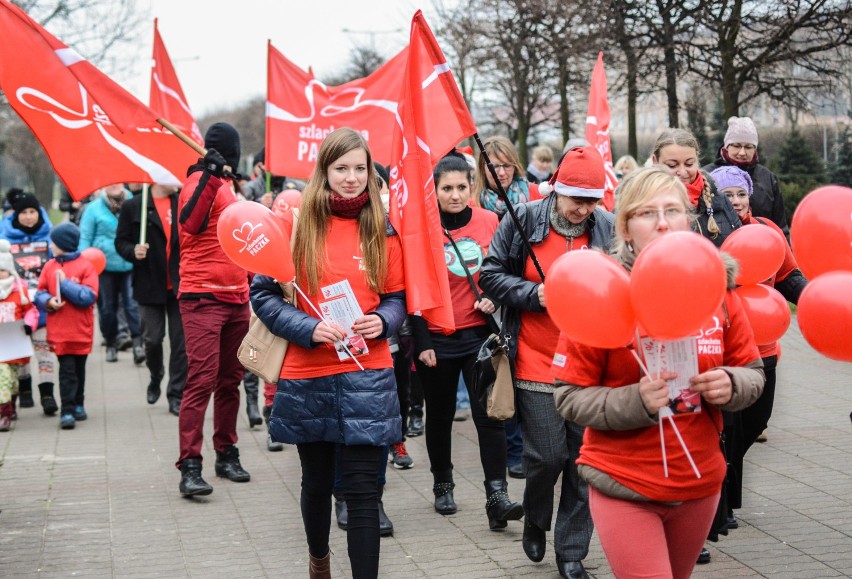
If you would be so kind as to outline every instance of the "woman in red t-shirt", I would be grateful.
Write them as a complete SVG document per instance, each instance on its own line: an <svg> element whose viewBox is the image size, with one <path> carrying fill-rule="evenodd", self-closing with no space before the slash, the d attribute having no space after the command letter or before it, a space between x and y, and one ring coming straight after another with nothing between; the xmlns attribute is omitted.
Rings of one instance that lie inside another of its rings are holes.
<svg viewBox="0 0 852 579"><path fill-rule="evenodd" d="M422 382L426 407L426 444L434 481L435 511L443 515L453 514L458 510L453 496L452 431L458 383L460 374L468 386L472 383L473 366L480 347L491 331L488 319L495 311L495 304L478 287L479 272L498 221L494 214L484 209L470 207L471 169L462 156L449 155L438 163L433 172L440 217L445 237L444 246L456 331L446 336L439 327L429 326L422 317L412 316L412 327L415 335L417 372ZM491 530L505 528L508 520L520 520L524 514L523 507L509 499L506 477L507 457L505 429L502 421L490 419L475 395L470 395L471 406L480 448L480 459L485 476L486 510Z"/></svg>
<svg viewBox="0 0 852 579"><path fill-rule="evenodd" d="M264 275L255 275L250 293L253 309L270 331L289 340L268 427L273 440L297 445L302 470L301 509L308 544L310 577L330 577L329 535L336 449L339 445L343 495L348 511L347 541L353 579L374 578L379 574L379 465L386 461L387 446L402 440L401 419L391 356L387 338L395 333L405 318L404 279L400 239L388 225L367 143L360 133L346 127L332 132L321 144L315 169L304 191L298 219L293 254L299 295L294 306L284 301L279 283ZM313 308L323 313L323 322Z"/></svg>
<svg viewBox="0 0 852 579"><path fill-rule="evenodd" d="M725 425L726 447L731 465L736 471L736 475L728 478L727 490L729 527L734 529L738 525L732 511L741 507L744 458L745 454L767 427L773 409L776 380L776 368L780 352L779 342L757 345L764 364L766 383L760 398L752 405L740 412L732 415ZM782 294L787 301L796 304L808 282L798 268L797 263L782 231L774 222L766 218L753 216L750 205L754 189L750 174L736 166L726 165L715 169L711 174L722 194L726 195L744 225L762 225L772 228L784 240L785 258L778 270L765 284L773 287Z"/></svg>
<svg viewBox="0 0 852 579"><path fill-rule="evenodd" d="M683 447L667 422L663 431L665 459L662 450L658 411L670 405L667 381L677 377L669 371L650 379L644 375L630 350L639 351L639 344L613 349L601 349L573 342L562 334L553 359L556 408L565 419L587 426L578 462L579 475L589 483L591 514L609 563L616 577L689 577L713 520L725 474L725 459L718 444L722 425L720 409L735 411L750 405L760 395L764 382L760 357L748 322L736 294L728 290L724 302L697 337L698 374L690 378L689 390L703 398L700 411L675 414L673 420L683 438ZM617 196L615 256L629 271L638 254L653 240L674 231L689 231L692 217L691 207L684 184L661 168L640 169L620 184ZM695 473L684 446L689 452L701 478Z"/></svg>

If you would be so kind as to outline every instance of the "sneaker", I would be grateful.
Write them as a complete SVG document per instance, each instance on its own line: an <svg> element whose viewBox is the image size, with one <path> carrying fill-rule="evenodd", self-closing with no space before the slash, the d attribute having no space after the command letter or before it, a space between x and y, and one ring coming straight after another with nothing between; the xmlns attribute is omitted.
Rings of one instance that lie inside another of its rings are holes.
<svg viewBox="0 0 852 579"><path fill-rule="evenodd" d="M106 362L112 363L117 362L118 358L117 353L117 349L114 347L106 347L106 356L105 358Z"/></svg>
<svg viewBox="0 0 852 579"><path fill-rule="evenodd" d="M765 431L764 431L756 438L756 442L761 443L766 443L768 439Z"/></svg>
<svg viewBox="0 0 852 579"><path fill-rule="evenodd" d="M73 414L63 414L60 419L60 428L64 430L69 430L75 428L76 421Z"/></svg>
<svg viewBox="0 0 852 579"><path fill-rule="evenodd" d="M76 406L73 412L73 415L76 421L83 421L87 420L87 414L85 408L82 406Z"/></svg>
<svg viewBox="0 0 852 579"><path fill-rule="evenodd" d="M129 349L133 346L133 340L131 336L126 334L119 334L116 338L116 346L119 351L125 351Z"/></svg>
<svg viewBox="0 0 852 579"><path fill-rule="evenodd" d="M413 468L413 459L408 454L404 442L394 444L390 446L392 457L391 461L394 467L394 468L402 470Z"/></svg>
<svg viewBox="0 0 852 579"><path fill-rule="evenodd" d="M467 420L470 412L468 408L460 408L456 410L453 421L459 421L459 422Z"/></svg>
<svg viewBox="0 0 852 579"><path fill-rule="evenodd" d="M267 441L267 447L268 451L273 452L284 451L284 444L280 442L277 442L272 439L271 434L268 434Z"/></svg>
<svg viewBox="0 0 852 579"><path fill-rule="evenodd" d="M420 436L424 434L424 425L422 417L416 415L412 415L409 419L408 427L406 435L409 437L415 437Z"/></svg>

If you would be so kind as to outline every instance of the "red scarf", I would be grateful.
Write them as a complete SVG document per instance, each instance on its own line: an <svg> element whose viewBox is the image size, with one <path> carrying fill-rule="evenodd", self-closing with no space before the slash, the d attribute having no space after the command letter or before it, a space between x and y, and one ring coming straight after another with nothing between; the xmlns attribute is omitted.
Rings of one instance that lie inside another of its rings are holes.
<svg viewBox="0 0 852 579"><path fill-rule="evenodd" d="M701 171L698 171L696 179L690 184L685 184L690 201L694 207L697 207L699 199L703 191L705 182Z"/></svg>
<svg viewBox="0 0 852 579"><path fill-rule="evenodd" d="M360 212L362 208L366 205L369 200L369 192L365 189L362 193L355 197L351 198L345 198L333 191L330 192L330 207L332 215L343 218L352 219L356 218Z"/></svg>
<svg viewBox="0 0 852 579"><path fill-rule="evenodd" d="M725 147L722 147L720 152L722 157L727 164L735 166L745 171L757 165L759 161L758 156L758 152L756 149L754 156L751 161L747 162L740 162L730 157Z"/></svg>

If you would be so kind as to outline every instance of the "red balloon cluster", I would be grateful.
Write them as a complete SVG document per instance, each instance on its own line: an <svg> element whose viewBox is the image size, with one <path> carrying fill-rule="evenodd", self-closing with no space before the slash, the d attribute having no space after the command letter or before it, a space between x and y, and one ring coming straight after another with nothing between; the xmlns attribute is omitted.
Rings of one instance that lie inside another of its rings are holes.
<svg viewBox="0 0 852 579"><path fill-rule="evenodd" d="M838 186L826 186L812 191L800 202L793 217L790 230L792 246L801 270L810 281L800 297L797 312L798 323L804 337L812 347L829 358L844 361L852 361L852 189Z"/></svg>
<svg viewBox="0 0 852 579"><path fill-rule="evenodd" d="M104 253L101 249L94 247L85 248L81 253L81 257L83 257L92 263L98 275L100 275L105 270L106 262L106 257Z"/></svg>
<svg viewBox="0 0 852 579"><path fill-rule="evenodd" d="M661 237L647 246L637 259L630 277L613 259L594 251L576 251L567 253L556 260L546 276L545 293L548 313L558 328L575 341L599 348L615 348L631 343L638 323L653 338L663 340L679 339L695 334L709 320L722 303L727 285L725 268L718 251L711 242L692 232L674 232Z"/></svg>
<svg viewBox="0 0 852 579"><path fill-rule="evenodd" d="M270 210L259 203L243 201L231 204L220 215L217 226L217 235L223 251L234 263L251 272L258 273L272 277L280 282L289 282L295 277L295 269L289 239L282 228L278 217Z"/></svg>

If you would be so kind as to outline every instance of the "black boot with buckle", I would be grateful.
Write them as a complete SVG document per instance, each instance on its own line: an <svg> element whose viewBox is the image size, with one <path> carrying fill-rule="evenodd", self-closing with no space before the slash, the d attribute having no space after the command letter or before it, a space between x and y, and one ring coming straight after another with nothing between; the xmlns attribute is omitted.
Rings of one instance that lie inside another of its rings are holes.
<svg viewBox="0 0 852 579"><path fill-rule="evenodd" d="M443 515L456 514L457 508L453 495L454 483L450 481L448 482L435 482L433 486L433 492L435 496L434 507L436 512Z"/></svg>
<svg viewBox="0 0 852 579"><path fill-rule="evenodd" d="M494 530L501 529L506 527L509 520L520 520L524 515L524 511L522 505L511 501L507 492L508 486L506 480L492 480L484 482L486 493L486 511L489 523L489 529Z"/></svg>

